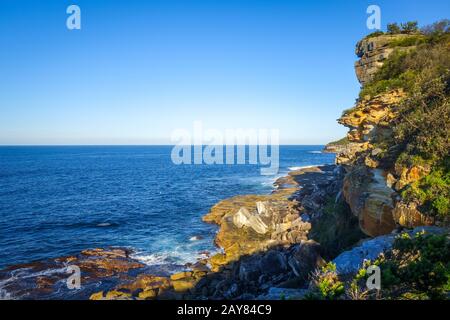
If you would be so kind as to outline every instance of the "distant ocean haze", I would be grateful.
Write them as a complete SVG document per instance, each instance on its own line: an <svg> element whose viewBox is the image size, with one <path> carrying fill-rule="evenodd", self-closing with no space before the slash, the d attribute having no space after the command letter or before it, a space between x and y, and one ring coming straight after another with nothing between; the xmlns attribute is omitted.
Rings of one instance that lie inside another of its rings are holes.
<svg viewBox="0 0 450 320"><path fill-rule="evenodd" d="M216 251L213 241L217 226L204 223L201 219L217 201L239 194L270 193L273 189L273 181L295 167L334 163L334 155L320 152L323 146L280 146L280 169L277 175L261 176L259 164L208 165L177 165L172 162L171 156L172 146L57 146L25 147L0 147L0 239L2 247L0 251L0 268L15 264L77 253L88 248L115 246L131 248L135 251L135 256L150 265L174 264L179 265L194 261L204 253Z"/></svg>

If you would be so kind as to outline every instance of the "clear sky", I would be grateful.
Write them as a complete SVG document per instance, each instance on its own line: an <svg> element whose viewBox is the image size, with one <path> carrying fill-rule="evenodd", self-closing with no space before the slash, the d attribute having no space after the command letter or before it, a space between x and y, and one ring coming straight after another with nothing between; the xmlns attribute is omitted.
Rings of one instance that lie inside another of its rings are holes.
<svg viewBox="0 0 450 320"><path fill-rule="evenodd" d="M158 1L64 0L31 1L17 0L0 0L0 144L169 144L171 132L177 128L191 129L194 121L202 121L205 128L224 129L246 128L279 129L281 142L288 144L321 144L345 136L346 129L337 124L336 120L343 110L352 106L360 89L353 68L355 42L371 31L366 28L366 9L371 3L381 6L383 28L388 22L414 20L424 25L449 16L450 2L433 0L383 1L302 1L226 0L222 1L166 0ZM66 27L66 8L71 4L80 5L82 29L69 31Z"/></svg>

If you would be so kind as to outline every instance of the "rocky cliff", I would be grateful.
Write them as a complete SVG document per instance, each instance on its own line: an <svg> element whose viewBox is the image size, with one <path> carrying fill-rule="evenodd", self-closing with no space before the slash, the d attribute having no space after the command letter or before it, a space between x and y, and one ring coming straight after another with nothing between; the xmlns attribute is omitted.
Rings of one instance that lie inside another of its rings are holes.
<svg viewBox="0 0 450 320"><path fill-rule="evenodd" d="M401 192L418 181L430 172L430 165L406 164L397 161L398 155L394 149L400 148L399 143L395 143L393 127L400 117L399 113L405 100L409 99L410 94L396 83L408 84L405 75L413 74L410 69L395 79L378 80L380 71L391 76L392 71L387 68L383 70L383 66L394 52L399 58L408 57L408 52L413 52L416 47L410 39L416 40L418 35L399 34L397 35L384 35L366 38L356 44L356 54L360 58L355 64L356 75L362 86L362 93L370 90L365 90L366 86L371 86L371 90L377 89L380 93L360 97L351 109L344 111L338 122L349 129L347 136L348 143L337 154L336 163L343 166L347 173L344 179L343 194L353 213L359 219L361 230L369 236L376 236L389 233L397 227L413 228L418 226L431 225L437 222L435 217L423 214L419 209L418 203L405 201L401 196ZM378 89L383 86L383 90Z"/></svg>
<svg viewBox="0 0 450 320"><path fill-rule="evenodd" d="M362 85L372 80L376 73L388 58L396 49L407 50L414 48L413 46L396 47L392 44L412 37L411 35L405 34L398 34L392 35L386 34L374 37L366 37L357 43L355 53L360 59L355 62L355 70L357 78Z"/></svg>

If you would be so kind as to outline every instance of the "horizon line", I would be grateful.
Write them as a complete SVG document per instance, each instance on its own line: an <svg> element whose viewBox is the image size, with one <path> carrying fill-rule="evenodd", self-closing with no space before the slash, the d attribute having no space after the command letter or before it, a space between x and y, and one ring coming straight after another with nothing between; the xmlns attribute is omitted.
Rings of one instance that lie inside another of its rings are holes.
<svg viewBox="0 0 450 320"><path fill-rule="evenodd" d="M0 144L0 147L59 147L63 147L80 146L84 147L85 146L99 147L104 146L192 146L200 146L199 144L182 145L174 144ZM288 143L286 144L278 144L278 146L323 146L327 144L298 144ZM232 147L241 146L260 146L255 144L249 145L250 144L229 145L223 144L222 147L234 146ZM215 145L203 144L201 146L213 146ZM269 143L267 146L271 146ZM219 144L214 146L220 146Z"/></svg>

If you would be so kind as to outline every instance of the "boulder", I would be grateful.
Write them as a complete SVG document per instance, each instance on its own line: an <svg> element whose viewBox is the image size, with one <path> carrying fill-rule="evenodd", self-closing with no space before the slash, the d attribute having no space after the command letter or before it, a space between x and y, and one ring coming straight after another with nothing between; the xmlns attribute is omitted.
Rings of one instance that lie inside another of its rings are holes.
<svg viewBox="0 0 450 320"><path fill-rule="evenodd" d="M296 245L289 256L288 263L294 274L304 280L308 277L309 273L318 267L324 264L324 261L321 256L321 250L320 245L316 242L312 240L302 241L302 244Z"/></svg>
<svg viewBox="0 0 450 320"><path fill-rule="evenodd" d="M240 263L239 267L238 276L241 281L257 281L261 273L260 265L258 260L253 258L244 258Z"/></svg>
<svg viewBox="0 0 450 320"><path fill-rule="evenodd" d="M373 260L377 258L381 253L391 249L395 236L394 234L390 234L377 237L373 239L365 241L361 245L354 248L348 251L343 252L337 257L333 261L336 265L336 270L338 274L351 274L357 272L362 266L365 260Z"/></svg>
<svg viewBox="0 0 450 320"><path fill-rule="evenodd" d="M338 274L352 274L357 272L362 267L365 260L374 260L382 253L390 250L397 235L393 233L388 235L379 236L369 240L364 241L361 245L357 246L350 250L342 253L332 261L336 264L336 270ZM414 235L421 231L430 234L437 234L446 233L445 229L432 226L426 226L422 227L418 227L408 232L410 235Z"/></svg>
<svg viewBox="0 0 450 320"><path fill-rule="evenodd" d="M193 273L194 272L190 272L186 271L185 272L181 272L173 274L170 277L170 279L174 281L186 278L192 277Z"/></svg>
<svg viewBox="0 0 450 320"><path fill-rule="evenodd" d="M260 263L260 268L262 272L262 273L270 275L276 275L285 272L287 269L287 264L285 256L280 252L275 250L272 250L268 252L261 258L259 265Z"/></svg>
<svg viewBox="0 0 450 320"><path fill-rule="evenodd" d="M152 299L156 297L158 292L157 290L151 289L149 290L142 291L138 294L138 298L141 299Z"/></svg>
<svg viewBox="0 0 450 320"><path fill-rule="evenodd" d="M239 209L239 210L233 217L233 222L236 227L241 228L245 226L250 228L254 230L256 232L260 234L264 234L268 232L268 227L264 221L263 221L259 215L250 213L245 207L243 207Z"/></svg>
<svg viewBox="0 0 450 320"><path fill-rule="evenodd" d="M236 227L241 228L248 225L249 224L249 220L251 216L250 212L244 207L243 207L239 209L239 210L233 217L233 222Z"/></svg>
<svg viewBox="0 0 450 320"><path fill-rule="evenodd" d="M358 166L351 169L344 179L343 194L346 201L349 205L353 214L358 217L361 230L366 234L370 236L377 236L390 233L394 230L396 226L392 214L394 207L393 195L396 194L394 190L388 186L382 170L378 169L369 169L364 166Z"/></svg>
<svg viewBox="0 0 450 320"><path fill-rule="evenodd" d="M177 292L185 292L195 287L196 281L192 279L183 279L181 280L172 281L171 283L176 293Z"/></svg>

